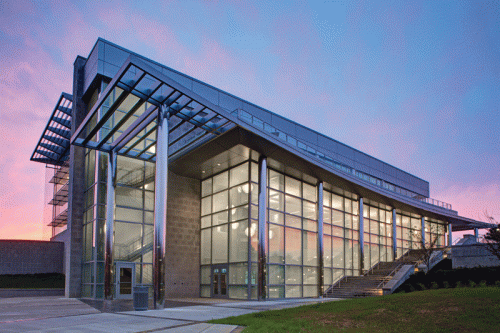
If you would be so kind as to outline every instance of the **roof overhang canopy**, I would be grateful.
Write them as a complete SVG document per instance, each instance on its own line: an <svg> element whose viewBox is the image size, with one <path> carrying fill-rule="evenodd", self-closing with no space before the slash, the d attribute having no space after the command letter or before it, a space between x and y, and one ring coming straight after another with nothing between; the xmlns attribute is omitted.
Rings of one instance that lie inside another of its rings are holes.
<svg viewBox="0 0 500 333"><path fill-rule="evenodd" d="M449 218L450 221L452 225L452 230L453 232L458 231L463 231L477 229L487 229L496 227L496 225L494 224L478 221L464 217L462 217L456 216L458 217L453 217Z"/></svg>
<svg viewBox="0 0 500 333"><path fill-rule="evenodd" d="M169 158L175 158L240 124L240 121L228 111L210 102L148 65L132 54L125 62L103 92L71 139L72 144L107 152L113 151L120 155L151 161L156 161L156 132L158 113L163 105L169 114Z"/></svg>
<svg viewBox="0 0 500 333"><path fill-rule="evenodd" d="M47 164L61 165L68 160L71 134L72 110L73 95L63 92L60 97L56 105L41 137L30 159L30 160Z"/></svg>
<svg viewBox="0 0 500 333"><path fill-rule="evenodd" d="M71 143L83 147L108 152L114 151L119 155L156 162L156 131L158 115L162 107L169 113L169 160L174 161L198 148L205 149L202 145L237 127L248 131L278 147L284 148L297 157L317 166L321 165L321 170L340 176L347 181L388 198L403 202L410 202L410 198L401 196L361 180L349 174L344 173L329 165L310 158L307 152L287 144L263 130L257 130L238 117L240 110L228 110L216 105L175 81L135 56L131 54L107 86L71 139ZM489 224L459 217L455 211L443 209L412 199L410 204L441 216L453 224L453 231L468 230L476 228L490 228Z"/></svg>

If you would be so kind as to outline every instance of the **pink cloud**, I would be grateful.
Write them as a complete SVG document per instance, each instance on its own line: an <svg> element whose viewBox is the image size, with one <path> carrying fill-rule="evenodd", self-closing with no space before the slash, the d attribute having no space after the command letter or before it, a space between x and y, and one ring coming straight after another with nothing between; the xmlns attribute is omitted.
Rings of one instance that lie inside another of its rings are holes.
<svg viewBox="0 0 500 333"><path fill-rule="evenodd" d="M500 221L500 184L489 184L480 186L468 185L464 186L460 185L454 185L435 193L434 196L440 200L453 204L453 209L458 211L460 216L468 217L473 219L485 221L484 212L486 211Z"/></svg>

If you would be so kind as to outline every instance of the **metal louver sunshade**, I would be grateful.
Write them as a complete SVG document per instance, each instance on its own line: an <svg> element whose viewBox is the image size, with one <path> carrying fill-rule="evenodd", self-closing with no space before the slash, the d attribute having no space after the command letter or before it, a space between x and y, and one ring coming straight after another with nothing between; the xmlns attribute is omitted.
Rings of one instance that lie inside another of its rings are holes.
<svg viewBox="0 0 500 333"><path fill-rule="evenodd" d="M30 160L47 164L61 165L68 159L71 134L72 110L72 105L73 95L63 92L60 97L52 114L40 139L30 159Z"/></svg>

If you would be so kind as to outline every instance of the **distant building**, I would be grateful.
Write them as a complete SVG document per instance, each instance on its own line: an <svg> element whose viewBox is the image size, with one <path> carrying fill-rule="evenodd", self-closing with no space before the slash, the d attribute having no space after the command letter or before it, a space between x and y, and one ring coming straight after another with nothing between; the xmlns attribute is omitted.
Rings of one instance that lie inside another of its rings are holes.
<svg viewBox="0 0 500 333"><path fill-rule="evenodd" d="M428 182L285 118L100 38L87 58L76 57L72 94L62 93L31 159L55 168L49 181L54 187L52 221L55 237L64 229L67 240L66 267L66 296L90 298L128 298L135 284L151 285L151 295L160 303L167 297L226 297L240 299L261 299L317 297L343 276L361 274L380 261L393 260L419 245L411 235L423 233L426 240L437 236L439 246L445 246L453 231L486 227L483 223L459 216L450 205L430 198Z"/></svg>

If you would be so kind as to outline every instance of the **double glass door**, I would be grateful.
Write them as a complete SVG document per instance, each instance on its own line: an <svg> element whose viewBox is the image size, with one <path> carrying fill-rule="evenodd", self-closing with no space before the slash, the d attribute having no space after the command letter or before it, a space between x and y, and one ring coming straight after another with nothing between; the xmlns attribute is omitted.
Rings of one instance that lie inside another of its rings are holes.
<svg viewBox="0 0 500 333"><path fill-rule="evenodd" d="M217 298L227 298L228 296L227 289L228 269L227 265L212 265L212 297Z"/></svg>

